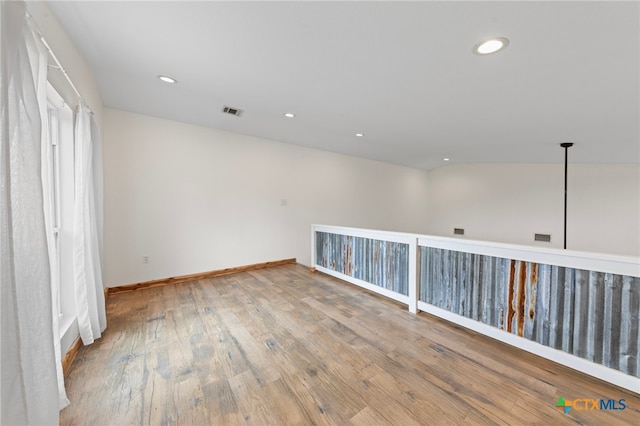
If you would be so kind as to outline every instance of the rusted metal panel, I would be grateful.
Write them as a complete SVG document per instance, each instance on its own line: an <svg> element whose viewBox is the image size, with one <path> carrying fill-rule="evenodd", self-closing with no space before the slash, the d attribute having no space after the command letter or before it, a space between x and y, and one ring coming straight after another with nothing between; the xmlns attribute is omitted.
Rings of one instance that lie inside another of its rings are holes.
<svg viewBox="0 0 640 426"><path fill-rule="evenodd" d="M408 295L409 245L407 244L357 237L321 232L316 232L316 264L335 271L403 295Z"/></svg>
<svg viewBox="0 0 640 426"><path fill-rule="evenodd" d="M569 268L426 247L420 247L420 300L457 314L470 318L551 347L635 376L640 374L640 278Z"/></svg>

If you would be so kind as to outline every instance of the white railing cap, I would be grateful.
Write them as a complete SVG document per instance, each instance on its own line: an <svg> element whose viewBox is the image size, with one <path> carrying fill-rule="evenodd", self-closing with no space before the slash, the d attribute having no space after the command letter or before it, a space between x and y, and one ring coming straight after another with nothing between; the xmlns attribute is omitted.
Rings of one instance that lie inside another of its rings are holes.
<svg viewBox="0 0 640 426"><path fill-rule="evenodd" d="M503 243L471 240L455 238L359 228L314 224L311 228L317 231L411 244L416 241L419 246L430 247L510 259L592 271L610 273L635 277L640 277L640 257L624 256L601 253L597 253Z"/></svg>

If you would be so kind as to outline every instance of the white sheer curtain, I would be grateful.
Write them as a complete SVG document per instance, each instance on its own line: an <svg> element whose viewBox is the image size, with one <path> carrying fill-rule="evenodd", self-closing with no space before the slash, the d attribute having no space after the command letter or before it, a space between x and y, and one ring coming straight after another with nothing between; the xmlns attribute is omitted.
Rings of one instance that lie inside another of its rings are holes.
<svg viewBox="0 0 640 426"><path fill-rule="evenodd" d="M101 164L101 156L99 139L99 133L89 110L81 103L76 118L75 141L75 186L73 260L76 305L79 329L83 344L87 345L93 343L95 339L99 338L106 327L106 317L100 253L100 243L99 230L102 224L97 222L102 217L96 206L101 206L102 193L100 187L96 192L94 163Z"/></svg>
<svg viewBox="0 0 640 426"><path fill-rule="evenodd" d="M66 396L59 394L58 376L54 329L58 329L53 312L50 270L44 212L41 161L42 136L43 130L40 101L44 99L39 92L46 75L46 50L26 21L26 5L22 2L4 2L0 3L0 222L0 253L1 357L0 361L1 389L0 424L57 424L60 403L66 403Z"/></svg>

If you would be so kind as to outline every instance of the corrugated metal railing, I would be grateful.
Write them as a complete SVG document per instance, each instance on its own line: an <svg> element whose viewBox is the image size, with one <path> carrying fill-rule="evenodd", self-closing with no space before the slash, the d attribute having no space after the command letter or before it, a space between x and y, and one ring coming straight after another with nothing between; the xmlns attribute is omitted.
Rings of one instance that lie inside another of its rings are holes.
<svg viewBox="0 0 640 426"><path fill-rule="evenodd" d="M316 264L329 269L403 295L408 296L409 250L409 245L404 243L321 232L316 232Z"/></svg>
<svg viewBox="0 0 640 426"><path fill-rule="evenodd" d="M420 300L451 312L501 329L552 348L561 350L637 377L640 370L639 346L640 278L636 277L571 268L428 247L420 247Z"/></svg>
<svg viewBox="0 0 640 426"><path fill-rule="evenodd" d="M316 269L406 304L411 312L423 310L515 346L640 393L640 259L634 258L473 241L458 239L318 225L312 225L312 257Z"/></svg>

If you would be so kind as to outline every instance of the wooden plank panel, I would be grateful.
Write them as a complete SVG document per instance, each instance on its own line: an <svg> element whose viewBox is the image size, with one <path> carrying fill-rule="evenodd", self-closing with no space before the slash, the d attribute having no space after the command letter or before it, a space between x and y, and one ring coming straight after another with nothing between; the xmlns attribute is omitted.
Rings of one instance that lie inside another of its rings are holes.
<svg viewBox="0 0 640 426"><path fill-rule="evenodd" d="M229 379L229 383L236 400L238 403L238 407L243 418L247 425L256 425L256 426L277 424L278 420L274 413L270 403L264 396L260 390L260 386L256 378L251 371L246 371Z"/></svg>

